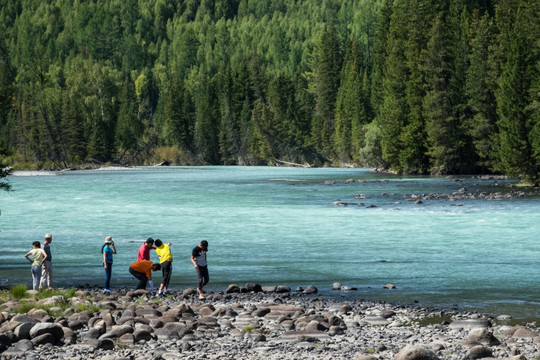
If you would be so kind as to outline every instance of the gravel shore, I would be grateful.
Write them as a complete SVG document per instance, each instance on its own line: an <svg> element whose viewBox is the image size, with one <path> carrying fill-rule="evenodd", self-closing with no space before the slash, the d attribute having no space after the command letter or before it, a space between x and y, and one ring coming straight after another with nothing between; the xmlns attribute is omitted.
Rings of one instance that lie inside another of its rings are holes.
<svg viewBox="0 0 540 360"><path fill-rule="evenodd" d="M514 325L509 316L492 317L484 314L456 312L361 301L341 301L318 298L314 288L309 295L281 286L261 287L255 283L240 287L231 285L225 292L207 294L205 300L198 300L195 289L178 290L160 298L143 290L116 289L109 295L103 295L99 289L81 289L70 299L58 296L38 301L41 304L66 308L60 316L54 317L42 309L34 309L25 314L17 314L12 311L19 305L16 300L4 302L0 316L0 358L5 359L256 359L352 359L362 360L381 359L409 360L420 359L540 359L540 330L536 323ZM99 311L78 311L82 306L99 306Z"/></svg>

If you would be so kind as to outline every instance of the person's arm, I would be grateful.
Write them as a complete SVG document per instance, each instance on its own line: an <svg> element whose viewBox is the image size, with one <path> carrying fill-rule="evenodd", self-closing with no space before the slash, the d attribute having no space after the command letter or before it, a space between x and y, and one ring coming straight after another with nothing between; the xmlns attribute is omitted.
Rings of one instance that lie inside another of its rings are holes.
<svg viewBox="0 0 540 360"><path fill-rule="evenodd" d="M30 259L29 260L29 256L31 253L31 251L29 252L25 255L25 257L30 263L34 262Z"/></svg>
<svg viewBox="0 0 540 360"><path fill-rule="evenodd" d="M198 266L193 255L191 257L191 261L194 265L195 268L199 267Z"/></svg>
<svg viewBox="0 0 540 360"><path fill-rule="evenodd" d="M41 251L44 256L40 263L40 266L42 266L44 262L47 258L47 254L42 248Z"/></svg>
<svg viewBox="0 0 540 360"><path fill-rule="evenodd" d="M117 254L117 252L115 247L114 240L111 244L112 246L112 250L113 254Z"/></svg>
<svg viewBox="0 0 540 360"><path fill-rule="evenodd" d="M107 265L106 258L107 251L103 251L103 258L104 268L107 269Z"/></svg>

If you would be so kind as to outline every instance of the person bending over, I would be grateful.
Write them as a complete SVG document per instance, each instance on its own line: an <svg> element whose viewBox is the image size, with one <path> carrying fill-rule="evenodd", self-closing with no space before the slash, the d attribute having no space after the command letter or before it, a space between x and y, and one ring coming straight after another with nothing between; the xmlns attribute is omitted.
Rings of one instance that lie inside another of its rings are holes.
<svg viewBox="0 0 540 360"><path fill-rule="evenodd" d="M140 281L139 282L136 289L145 289L148 282L151 288L151 291L154 292L154 285L152 279L152 271L159 271L161 268L160 264L154 264L149 260L141 260L143 261L138 261L131 264L129 268L129 272L136 278Z"/></svg>

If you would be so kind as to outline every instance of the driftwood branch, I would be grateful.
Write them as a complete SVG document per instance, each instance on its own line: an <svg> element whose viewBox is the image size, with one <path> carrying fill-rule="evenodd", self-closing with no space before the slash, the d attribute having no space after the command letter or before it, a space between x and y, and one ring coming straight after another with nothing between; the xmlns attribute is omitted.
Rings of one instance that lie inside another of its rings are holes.
<svg viewBox="0 0 540 360"><path fill-rule="evenodd" d="M278 163L290 166L302 167L307 168L311 167L311 165L306 163L307 164L302 164L290 162L285 161L277 159L273 159Z"/></svg>

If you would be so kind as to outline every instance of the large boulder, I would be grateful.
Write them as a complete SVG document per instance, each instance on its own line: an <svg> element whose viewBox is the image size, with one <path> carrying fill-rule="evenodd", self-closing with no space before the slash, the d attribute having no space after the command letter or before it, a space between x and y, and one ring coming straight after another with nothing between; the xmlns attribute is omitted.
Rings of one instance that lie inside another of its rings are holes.
<svg viewBox="0 0 540 360"><path fill-rule="evenodd" d="M315 286L311 285L309 286L304 290L303 291L302 293L305 294L313 294L318 293L318 289Z"/></svg>
<svg viewBox="0 0 540 360"><path fill-rule="evenodd" d="M478 328L472 329L469 333L468 339L467 340L467 344L472 345L478 345L495 346L500 345L500 341L490 332L484 328Z"/></svg>
<svg viewBox="0 0 540 360"><path fill-rule="evenodd" d="M34 345L38 345L53 344L53 345L57 343L56 339L55 338L52 334L48 333L44 333L37 336L33 337L31 341Z"/></svg>
<svg viewBox="0 0 540 360"><path fill-rule="evenodd" d="M10 347L12 343L8 336L4 334L0 334L0 353L1 353Z"/></svg>
<svg viewBox="0 0 540 360"><path fill-rule="evenodd" d="M246 283L245 288L247 292L261 292L262 290L262 289L261 285L254 283Z"/></svg>
<svg viewBox="0 0 540 360"><path fill-rule="evenodd" d="M472 319L456 320L452 322L449 326L451 328L461 329L488 328L492 326L490 320L486 318L480 318L478 319Z"/></svg>
<svg viewBox="0 0 540 360"><path fill-rule="evenodd" d="M230 284L225 291L225 293L229 294L234 293L240 293L240 287L238 285L234 284Z"/></svg>
<svg viewBox="0 0 540 360"><path fill-rule="evenodd" d="M477 359L488 358L493 356L491 350L481 345L478 345L473 347L466 353L465 358L467 360L473 360Z"/></svg>
<svg viewBox="0 0 540 360"><path fill-rule="evenodd" d="M31 329L29 333L31 340L41 335L46 334L51 334L54 338L54 343L58 342L64 337L64 333L62 328L59 324L53 323L39 323L34 325Z"/></svg>
<svg viewBox="0 0 540 360"><path fill-rule="evenodd" d="M17 337L19 340L26 339L30 339L30 330L34 327L35 323L31 322L27 322L20 324L16 329L15 327L14 333Z"/></svg>
<svg viewBox="0 0 540 360"><path fill-rule="evenodd" d="M426 348L415 345L407 345L395 356L394 360L439 360L435 353L430 350L426 349Z"/></svg>

